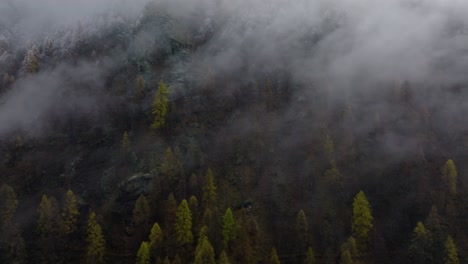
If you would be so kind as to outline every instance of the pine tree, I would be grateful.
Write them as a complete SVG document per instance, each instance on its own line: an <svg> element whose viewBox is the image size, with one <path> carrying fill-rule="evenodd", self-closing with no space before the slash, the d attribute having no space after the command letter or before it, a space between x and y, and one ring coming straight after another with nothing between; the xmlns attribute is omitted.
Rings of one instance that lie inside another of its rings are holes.
<svg viewBox="0 0 468 264"><path fill-rule="evenodd" d="M164 230L166 235L172 235L178 206L177 207L177 202L175 198L173 193L171 192L165 202L164 209Z"/></svg>
<svg viewBox="0 0 468 264"><path fill-rule="evenodd" d="M215 264L215 257L214 250L206 235L202 235L204 236L200 236L198 244L196 248L195 255L195 259L193 264Z"/></svg>
<svg viewBox="0 0 468 264"><path fill-rule="evenodd" d="M163 264L171 264L171 263L168 256L166 256L163 261Z"/></svg>
<svg viewBox="0 0 468 264"><path fill-rule="evenodd" d="M270 257L269 260L269 264L280 264L280 261L278 256L277 251L275 247L273 247L271 251Z"/></svg>
<svg viewBox="0 0 468 264"><path fill-rule="evenodd" d="M197 234L200 223L199 224L200 218L200 213L198 207L198 199L193 195L192 195L189 200L189 207L192 213L192 220L195 234L196 232Z"/></svg>
<svg viewBox="0 0 468 264"><path fill-rule="evenodd" d="M217 189L211 169L208 169L206 176L205 183L203 187L203 191L202 200L204 203L206 207L213 208L216 202L217 196Z"/></svg>
<svg viewBox="0 0 468 264"><path fill-rule="evenodd" d="M372 223L373 219L370 205L363 191L360 191L354 199L353 206L353 217L352 228L353 236L356 240L357 247L360 252L364 252L367 248L367 244L369 240L369 233L373 226Z"/></svg>
<svg viewBox="0 0 468 264"><path fill-rule="evenodd" d="M147 199L144 195L140 195L138 199L136 201L134 206L132 218L134 223L138 226L142 224L147 225L149 220L150 214L150 208L149 203Z"/></svg>
<svg viewBox="0 0 468 264"><path fill-rule="evenodd" d="M77 224L79 213L77 201L76 197L71 189L66 192L65 203L63 210L63 218L62 229L64 234L67 235L72 233L77 230Z"/></svg>
<svg viewBox="0 0 468 264"><path fill-rule="evenodd" d="M451 236L448 236L448 237L445 244L445 251L446 255L444 263L447 264L459 264L460 262L458 255L456 246Z"/></svg>
<svg viewBox="0 0 468 264"><path fill-rule="evenodd" d="M149 236L150 243L149 244L149 249L152 256L155 257L157 256L157 252L160 247L162 246L163 238L163 234L161 229L158 223L154 223Z"/></svg>
<svg viewBox="0 0 468 264"><path fill-rule="evenodd" d="M218 264L231 264L231 262L230 262L228 257L225 251L224 250L220 253L218 261Z"/></svg>
<svg viewBox="0 0 468 264"><path fill-rule="evenodd" d="M138 249L137 255L136 264L149 264L150 262L150 256L149 247L147 242L143 241L140 246L139 251Z"/></svg>
<svg viewBox="0 0 468 264"><path fill-rule="evenodd" d="M430 263L431 261L430 251L432 243L430 232L427 230L422 222L418 222L416 226L413 231L413 237L409 249L409 256L413 263Z"/></svg>
<svg viewBox="0 0 468 264"><path fill-rule="evenodd" d="M309 247L306 254L306 260L305 258L304 264L316 264L316 261L314 252L311 247Z"/></svg>
<svg viewBox="0 0 468 264"><path fill-rule="evenodd" d="M145 94L145 81L143 77L144 76L139 75L136 80L135 94L135 98L140 99L138 98L142 98Z"/></svg>
<svg viewBox="0 0 468 264"><path fill-rule="evenodd" d="M444 165L442 168L443 181L450 195L455 195L457 191L457 170L453 160L449 159Z"/></svg>
<svg viewBox="0 0 468 264"><path fill-rule="evenodd" d="M27 53L24 59L22 69L23 72L31 74L36 73L39 71L39 60L40 54L39 56L39 51L36 46L33 46Z"/></svg>
<svg viewBox="0 0 468 264"><path fill-rule="evenodd" d="M230 243L234 238L235 234L235 221L231 208L227 208L225 213L223 217L223 222L222 231L223 241L227 248L228 247Z"/></svg>
<svg viewBox="0 0 468 264"><path fill-rule="evenodd" d="M166 86L162 81L160 82L159 83L159 87L154 100L153 103L152 110L153 118L153 123L151 124L151 128L156 130L159 129L164 126L166 120L166 116L168 111L168 91Z"/></svg>
<svg viewBox="0 0 468 264"><path fill-rule="evenodd" d="M17 209L18 203L18 201L17 196L12 187L6 184L3 184L0 189L0 226L4 226L10 224L12 221Z"/></svg>
<svg viewBox="0 0 468 264"><path fill-rule="evenodd" d="M345 250L341 252L340 263L341 264L353 264L354 262L350 253L346 248Z"/></svg>
<svg viewBox="0 0 468 264"><path fill-rule="evenodd" d="M101 227L96 219L96 214L92 211L89 216L87 228L87 235L86 240L87 244L86 251L86 258L88 263L104 263L105 245L105 241L103 236Z"/></svg>
<svg viewBox="0 0 468 264"><path fill-rule="evenodd" d="M190 210L187 201L184 199L179 206L177 211L175 227L177 242L180 246L185 246L183 245L191 244L193 240L192 227L192 218Z"/></svg>
<svg viewBox="0 0 468 264"><path fill-rule="evenodd" d="M53 230L55 222L54 208L53 202L44 194L41 199L41 202L37 211L39 215L37 222L37 227L36 229L38 233L41 238L44 238L50 235Z"/></svg>
<svg viewBox="0 0 468 264"><path fill-rule="evenodd" d="M307 245L308 241L309 226L307 218L304 211L301 209L298 214L296 220L296 233L299 241L300 249L301 251L305 249Z"/></svg>

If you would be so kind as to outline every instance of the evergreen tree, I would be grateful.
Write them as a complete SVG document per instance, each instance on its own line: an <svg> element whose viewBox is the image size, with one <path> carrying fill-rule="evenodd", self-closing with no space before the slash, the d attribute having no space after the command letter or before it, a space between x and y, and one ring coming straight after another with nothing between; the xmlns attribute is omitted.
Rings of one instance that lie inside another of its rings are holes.
<svg viewBox="0 0 468 264"><path fill-rule="evenodd" d="M235 234L235 221L231 208L227 208L227 209L223 217L223 222L222 231L223 241L227 247L230 243L234 238Z"/></svg>
<svg viewBox="0 0 468 264"><path fill-rule="evenodd" d="M52 201L44 194L41 199L41 202L37 211L39 215L37 222L37 227L36 229L38 233L41 238L44 238L50 235L53 230L55 226L55 219L54 219L56 216L54 212L54 206Z"/></svg>
<svg viewBox="0 0 468 264"><path fill-rule="evenodd" d="M446 255L444 263L447 264L459 264L460 262L458 255L456 246L451 236L448 236L448 237L445 244L445 251Z"/></svg>
<svg viewBox="0 0 468 264"><path fill-rule="evenodd" d="M353 264L354 262L350 253L346 248L345 250L341 252L340 263L341 264Z"/></svg>
<svg viewBox="0 0 468 264"><path fill-rule="evenodd" d="M223 249L220 254L218 260L218 264L231 264L231 263L225 251Z"/></svg>
<svg viewBox="0 0 468 264"><path fill-rule="evenodd" d="M215 257L214 250L206 235L202 235L204 236L200 236L198 244L196 248L195 255L195 259L193 264L215 264Z"/></svg>
<svg viewBox="0 0 468 264"><path fill-rule="evenodd" d="M150 262L150 256L149 247L147 242L143 241L140 246L139 251L138 249L137 255L136 264L149 264Z"/></svg>
<svg viewBox="0 0 468 264"><path fill-rule="evenodd" d="M163 264L171 264L171 263L168 256L166 256L163 261Z"/></svg>
<svg viewBox="0 0 468 264"><path fill-rule="evenodd" d="M413 231L413 237L409 249L409 256L413 263L431 263L431 257L430 252L432 244L432 241L430 233L425 227L422 222L418 222L416 226Z"/></svg>
<svg viewBox="0 0 468 264"><path fill-rule="evenodd" d="M173 233L177 210L177 202L172 192L171 192L165 202L164 209L164 231L167 236L172 235Z"/></svg>
<svg viewBox="0 0 468 264"><path fill-rule="evenodd" d="M143 77L144 76L139 75L136 80L135 93L135 98L137 99L142 98L145 94L145 81Z"/></svg>
<svg viewBox="0 0 468 264"><path fill-rule="evenodd" d="M203 191L202 200L204 203L206 207L213 208L216 202L217 196L217 189L211 169L208 169L206 176L205 183L203 187Z"/></svg>
<svg viewBox="0 0 468 264"><path fill-rule="evenodd" d="M30 49L29 49L24 59L21 72L22 71L23 73L30 74L37 73L39 70L39 60L40 54L39 56L39 51L36 46L34 46Z"/></svg>
<svg viewBox="0 0 468 264"><path fill-rule="evenodd" d="M168 91L166 86L162 81L158 83L160 84L153 102L152 110L153 118L153 123L151 124L151 128L156 130L162 128L164 125L166 121L166 117L168 110Z"/></svg>
<svg viewBox="0 0 468 264"><path fill-rule="evenodd" d="M184 199L179 206L177 211L175 227L177 242L180 246L191 244L193 240L192 227L192 218L190 210L187 201Z"/></svg>
<svg viewBox="0 0 468 264"><path fill-rule="evenodd" d="M309 226L307 218L303 210L301 209L298 214L296 220L296 232L299 242L300 249L301 251L305 250L306 247L308 242Z"/></svg>
<svg viewBox="0 0 468 264"><path fill-rule="evenodd" d="M63 221L62 225L63 233L66 235L70 234L76 231L77 229L77 224L79 213L77 201L76 197L73 192L73 191L69 189L66 193L65 202L65 204L63 210Z"/></svg>
<svg viewBox="0 0 468 264"><path fill-rule="evenodd" d="M16 212L16 211L18 204L18 200L16 194L11 186L7 185L8 184L3 184L0 189L0 225L3 226L7 225L11 223Z"/></svg>
<svg viewBox="0 0 468 264"><path fill-rule="evenodd" d="M353 236L356 240L357 247L360 252L362 252L366 250L369 239L369 233L373 226L372 224L373 218L371 208L369 203L363 191L360 191L354 199L353 206L353 217L352 228Z"/></svg>
<svg viewBox="0 0 468 264"><path fill-rule="evenodd" d="M449 159L444 165L442 168L443 181L450 195L455 195L457 190L457 170L453 160Z"/></svg>
<svg viewBox="0 0 468 264"><path fill-rule="evenodd" d="M314 252L311 247L309 247L306 254L306 260L305 258L304 264L316 264L316 261Z"/></svg>
<svg viewBox="0 0 468 264"><path fill-rule="evenodd" d="M104 263L105 245L105 241L103 236L101 227L96 219L96 214L93 212L91 212L88 219L87 232L86 243L87 241L86 254L87 263Z"/></svg>
<svg viewBox="0 0 468 264"><path fill-rule="evenodd" d="M132 219L134 223L138 226L142 224L147 225L149 220L150 214L150 208L149 203L147 199L144 195L140 195L138 199L136 200L133 211Z"/></svg>
<svg viewBox="0 0 468 264"><path fill-rule="evenodd" d="M269 264L280 264L280 261L278 256L277 251L275 247L273 247L271 251L270 257L269 260Z"/></svg>
<svg viewBox="0 0 468 264"><path fill-rule="evenodd" d="M150 243L149 244L149 249L152 256L155 257L157 256L157 252L160 247L162 246L163 238L163 234L161 229L158 223L154 223L149 236Z"/></svg>

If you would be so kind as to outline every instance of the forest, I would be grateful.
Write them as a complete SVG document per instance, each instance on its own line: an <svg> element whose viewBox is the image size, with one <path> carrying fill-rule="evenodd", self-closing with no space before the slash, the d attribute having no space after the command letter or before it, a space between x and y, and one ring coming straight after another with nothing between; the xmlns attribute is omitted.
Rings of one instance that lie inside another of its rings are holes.
<svg viewBox="0 0 468 264"><path fill-rule="evenodd" d="M468 4L454 0L402 0L383 3L367 0L306 0L290 1L164 0L59 2L52 0L7 0L0 4L0 181L0 263L48 263L269 264L468 263L468 155L468 15Z"/></svg>

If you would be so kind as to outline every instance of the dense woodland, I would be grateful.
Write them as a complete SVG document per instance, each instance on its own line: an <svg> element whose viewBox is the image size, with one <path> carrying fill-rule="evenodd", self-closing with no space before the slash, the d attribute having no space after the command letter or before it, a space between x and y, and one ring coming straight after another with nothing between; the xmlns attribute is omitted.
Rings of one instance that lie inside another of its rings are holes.
<svg viewBox="0 0 468 264"><path fill-rule="evenodd" d="M0 126L0 235L0 263L162 263L166 264L287 263L468 263L468 136L466 112L456 108L464 103L466 84L420 82L395 78L393 82L372 84L379 90L358 90L338 96L330 80L302 78L292 72L292 63L281 54L272 62L254 55L260 48L248 41L241 44L237 61L223 61L222 65L237 64L231 67L221 67L202 59L227 52L212 41L225 38L226 30L232 24L229 18L211 16L196 8L185 21L161 5L153 3L146 6L138 20L109 13L95 21L18 44L24 38L7 29L0 41L1 104L29 114L9 114L22 120L6 129ZM331 18L317 31L305 36L294 48L313 53L315 45L337 27ZM14 99L19 94L27 98Z"/></svg>

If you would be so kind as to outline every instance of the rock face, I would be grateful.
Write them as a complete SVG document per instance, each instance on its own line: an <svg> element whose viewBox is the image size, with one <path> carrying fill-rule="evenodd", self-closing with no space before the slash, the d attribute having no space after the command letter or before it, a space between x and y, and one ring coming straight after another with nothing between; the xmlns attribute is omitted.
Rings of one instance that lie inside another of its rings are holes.
<svg viewBox="0 0 468 264"><path fill-rule="evenodd" d="M129 200L134 200L138 198L142 194L147 195L152 192L152 181L155 175L149 173L143 174L145 173L140 173L132 176L125 181L121 182L119 185L120 192L119 199L126 201Z"/></svg>

